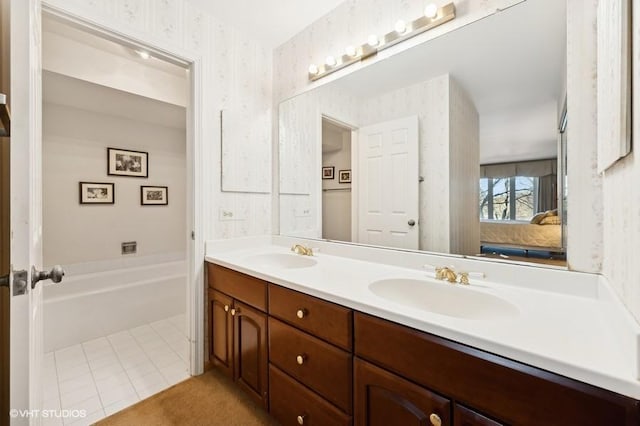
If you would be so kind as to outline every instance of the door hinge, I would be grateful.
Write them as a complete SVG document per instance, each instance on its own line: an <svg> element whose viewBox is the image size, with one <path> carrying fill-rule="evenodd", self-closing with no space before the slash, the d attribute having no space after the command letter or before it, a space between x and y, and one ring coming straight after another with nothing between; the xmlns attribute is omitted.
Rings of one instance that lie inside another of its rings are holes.
<svg viewBox="0 0 640 426"><path fill-rule="evenodd" d="M10 278L11 277L7 274L8 275L0 276L0 287L5 287L9 288Z"/></svg>
<svg viewBox="0 0 640 426"><path fill-rule="evenodd" d="M195 231L191 231L191 239L195 241Z"/></svg>

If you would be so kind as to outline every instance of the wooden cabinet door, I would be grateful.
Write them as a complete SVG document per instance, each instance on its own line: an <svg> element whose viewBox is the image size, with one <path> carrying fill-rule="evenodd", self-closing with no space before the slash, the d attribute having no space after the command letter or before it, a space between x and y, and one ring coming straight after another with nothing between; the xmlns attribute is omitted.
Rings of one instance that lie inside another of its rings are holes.
<svg viewBox="0 0 640 426"><path fill-rule="evenodd" d="M451 424L451 405L450 401L400 377L357 358L355 362L355 425L360 426L416 426L439 425L446 426Z"/></svg>
<svg viewBox="0 0 640 426"><path fill-rule="evenodd" d="M455 403L454 410L454 426L500 426L502 424L490 419L483 415L461 405Z"/></svg>
<svg viewBox="0 0 640 426"><path fill-rule="evenodd" d="M267 315L260 311L240 302L235 301L233 312L234 322L234 379L236 383L258 402L266 408L268 404L267 384L268 370L267 331Z"/></svg>
<svg viewBox="0 0 640 426"><path fill-rule="evenodd" d="M209 290L209 357L210 362L217 368L233 379L233 319L231 315L231 310L233 306L233 299L224 294L214 290Z"/></svg>

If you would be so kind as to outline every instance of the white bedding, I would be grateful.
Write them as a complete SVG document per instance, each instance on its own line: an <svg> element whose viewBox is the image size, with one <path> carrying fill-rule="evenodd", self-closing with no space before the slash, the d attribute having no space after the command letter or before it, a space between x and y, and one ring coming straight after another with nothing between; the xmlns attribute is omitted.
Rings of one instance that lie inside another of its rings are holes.
<svg viewBox="0 0 640 426"><path fill-rule="evenodd" d="M561 249L561 225L540 225L520 222L502 221L481 220L480 226L481 238L481 244L486 245L493 244L535 249Z"/></svg>

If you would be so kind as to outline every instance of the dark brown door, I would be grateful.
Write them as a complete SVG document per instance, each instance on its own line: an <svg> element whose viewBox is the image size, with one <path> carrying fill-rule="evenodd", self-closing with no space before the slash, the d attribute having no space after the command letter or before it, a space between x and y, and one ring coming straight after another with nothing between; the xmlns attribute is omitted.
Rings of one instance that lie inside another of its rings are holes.
<svg viewBox="0 0 640 426"><path fill-rule="evenodd" d="M402 378L357 358L355 362L355 425L362 426L405 426L450 425L450 415L451 405L449 400L433 393Z"/></svg>
<svg viewBox="0 0 640 426"><path fill-rule="evenodd" d="M210 334L209 338L210 344L209 359L212 364L231 378L233 377L233 319L231 312L233 305L233 299L226 295L217 291L209 289L209 326Z"/></svg>
<svg viewBox="0 0 640 426"><path fill-rule="evenodd" d="M234 321L234 379L238 385L256 400L260 404L268 408L267 381L268 354L267 349L267 316L268 315L236 300L233 311Z"/></svg>
<svg viewBox="0 0 640 426"><path fill-rule="evenodd" d="M501 426L502 424L490 419L483 415L461 405L455 403L454 410L454 426Z"/></svg>

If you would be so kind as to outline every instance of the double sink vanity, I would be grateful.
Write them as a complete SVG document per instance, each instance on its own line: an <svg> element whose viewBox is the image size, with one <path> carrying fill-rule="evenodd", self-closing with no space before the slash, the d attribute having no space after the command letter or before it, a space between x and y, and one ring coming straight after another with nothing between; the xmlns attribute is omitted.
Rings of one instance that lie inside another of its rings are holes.
<svg viewBox="0 0 640 426"><path fill-rule="evenodd" d="M638 370L638 345L640 330L600 276L552 269L521 266L427 254L274 236L209 242L207 249L209 363L229 376L283 425L497 425L501 424L560 425L640 425L640 385ZM468 285L446 281L459 281L463 271L468 273ZM297 243L313 252L291 251Z"/></svg>

